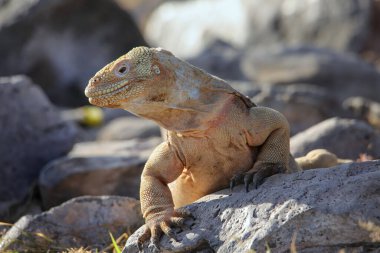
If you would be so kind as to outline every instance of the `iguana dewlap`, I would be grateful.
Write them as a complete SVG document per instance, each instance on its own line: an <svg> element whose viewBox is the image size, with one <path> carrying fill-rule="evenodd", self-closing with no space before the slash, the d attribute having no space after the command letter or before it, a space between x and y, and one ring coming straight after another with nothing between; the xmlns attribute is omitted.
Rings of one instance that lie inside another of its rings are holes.
<svg viewBox="0 0 380 253"><path fill-rule="evenodd" d="M252 182L256 187L264 178L279 172L293 172L301 170L289 151L289 124L281 113L269 108L255 106L249 99L232 88L224 81L201 70L177 58L167 51L160 49L138 47L101 69L90 81L85 92L91 104L105 107L125 109L141 117L153 120L167 130L167 139L155 149L146 164L141 177L140 195L142 212L148 228L140 239L140 243L151 237L156 245L162 232L173 237L171 226L180 225L184 222L185 213L175 209L216 191L241 182L245 182L246 188ZM322 151L324 159L313 157L298 158L298 163L310 167L322 167L334 165L339 161L329 153Z"/></svg>

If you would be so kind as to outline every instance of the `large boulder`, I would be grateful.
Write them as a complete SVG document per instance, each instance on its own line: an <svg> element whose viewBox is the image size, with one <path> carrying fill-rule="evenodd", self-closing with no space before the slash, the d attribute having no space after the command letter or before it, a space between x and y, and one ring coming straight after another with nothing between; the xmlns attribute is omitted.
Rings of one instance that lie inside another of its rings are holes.
<svg viewBox="0 0 380 253"><path fill-rule="evenodd" d="M182 57L192 57L196 56L216 40L222 40L238 48L254 47L264 49L278 44L293 45L314 45L320 47L325 47L341 51L352 51L356 52L363 48L366 42L369 29L368 25L371 17L371 0L327 0L305 1L283 0L189 0L187 1L172 1L161 4L150 16L145 26L145 36L152 45L158 45L170 50L175 54Z"/></svg>
<svg viewBox="0 0 380 253"><path fill-rule="evenodd" d="M337 53L331 50L312 47L279 47L272 51L258 50L253 50L248 53L242 61L242 67L244 72L250 79L255 80L260 83L277 84L283 84L306 83L317 85L326 88L330 93L335 95L341 101L352 96L361 96L369 98L380 102L380 72L371 65L354 56L355 55Z"/></svg>
<svg viewBox="0 0 380 253"><path fill-rule="evenodd" d="M290 141L290 152L296 157L304 156L305 155L312 150L321 148L326 149L334 153L339 157L347 159L359 159L361 154L371 156L375 158L380 158L380 134L364 121L352 119L330 118L308 129L293 136Z"/></svg>
<svg viewBox="0 0 380 253"><path fill-rule="evenodd" d="M5 234L0 242L0 252L4 252L7 249L17 252L62 252L66 249L71 248L87 248L93 252L103 252L102 249L111 244L111 240L110 233L116 238L120 237L123 233L130 234L143 223L139 201L131 198L115 196L91 197L86 196L74 199L48 211L34 216L29 215L23 217L15 223L11 229Z"/></svg>
<svg viewBox="0 0 380 253"><path fill-rule="evenodd" d="M227 189L207 196L184 208L195 216L195 221L188 220L188 229L177 230L178 243L164 235L161 240L161 252L237 252L297 252L301 253L338 252L343 249L347 252L380 252L380 240L379 236L380 226L379 210L380 202L379 194L380 188L380 160L361 163L346 164L330 169L319 169L290 174L280 174L270 177L259 188L246 193L244 187L239 187L231 193ZM145 225L135 232L128 240L123 253L138 253L137 238L144 231ZM153 246L146 243L142 252L156 252Z"/></svg>
<svg viewBox="0 0 380 253"><path fill-rule="evenodd" d="M21 76L13 76L15 77L0 78L0 164L0 220L7 220L13 218L17 206L26 202L26 198L32 192L32 188L40 172L45 164L52 160L65 155L72 147L74 143L76 135L76 129L74 125L64 121L60 116L59 112L49 101L45 95L38 86L34 85L28 78Z"/></svg>
<svg viewBox="0 0 380 253"><path fill-rule="evenodd" d="M135 46L145 45L144 40L130 16L113 1L97 0L29 0L25 1L11 0L2 2L0 10L0 75L8 75L18 73L25 73L42 86L54 103L65 105L77 105L86 103L83 91L90 77L108 62L125 53Z"/></svg>
<svg viewBox="0 0 380 253"><path fill-rule="evenodd" d="M265 47L283 44L290 46L307 45L311 45L328 48L340 51L352 51L357 52L363 48L367 38L369 29L369 24L371 17L372 0L318 0L310 1L280 0L268 0L264 2L259 0L242 0L244 7L249 13L249 36L248 43L254 47Z"/></svg>
<svg viewBox="0 0 380 253"><path fill-rule="evenodd" d="M144 140L136 140L113 142L94 142L80 143L76 144L68 156L54 161L48 164L42 171L38 180L43 207L47 209L60 204L72 198L85 195L91 195L95 196L104 195L115 195L139 198L140 178L144 165L152 151L161 141L161 138L157 137Z"/></svg>

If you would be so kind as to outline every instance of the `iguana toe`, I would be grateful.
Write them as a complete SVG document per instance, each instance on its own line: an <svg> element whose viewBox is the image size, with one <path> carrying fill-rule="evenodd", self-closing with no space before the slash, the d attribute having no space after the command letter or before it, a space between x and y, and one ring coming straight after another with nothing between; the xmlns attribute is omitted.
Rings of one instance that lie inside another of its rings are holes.
<svg viewBox="0 0 380 253"><path fill-rule="evenodd" d="M178 241L177 237L176 237L175 233L171 227L170 227L169 223L172 224L171 222L165 221L163 222L161 222L160 226L161 230L165 233L164 234L170 238L175 239L173 240Z"/></svg>
<svg viewBox="0 0 380 253"><path fill-rule="evenodd" d="M277 164L269 164L261 167L254 175L252 179L252 183L255 189L256 189L263 183L265 178L269 177L278 173L286 172L285 171L285 167L281 165Z"/></svg>
<svg viewBox="0 0 380 253"><path fill-rule="evenodd" d="M160 226L158 225L156 225L151 228L151 242L155 248L159 250L160 248L160 242L159 244L163 232Z"/></svg>
<svg viewBox="0 0 380 253"><path fill-rule="evenodd" d="M230 191L232 192L234 187L239 184L243 183L244 175L243 173L239 173L235 175L231 178L230 183Z"/></svg>
<svg viewBox="0 0 380 253"><path fill-rule="evenodd" d="M142 251L144 242L146 242L151 236L151 231L149 227L147 226L146 225L144 232L138 239L137 244L139 251Z"/></svg>
<svg viewBox="0 0 380 253"><path fill-rule="evenodd" d="M246 192L249 192L249 185L251 182L253 177L253 173L246 173L244 176L244 183Z"/></svg>

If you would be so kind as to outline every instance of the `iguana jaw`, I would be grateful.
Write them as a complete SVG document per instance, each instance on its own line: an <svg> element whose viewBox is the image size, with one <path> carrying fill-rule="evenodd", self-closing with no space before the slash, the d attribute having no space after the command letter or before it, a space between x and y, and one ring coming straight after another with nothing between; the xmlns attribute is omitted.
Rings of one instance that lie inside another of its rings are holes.
<svg viewBox="0 0 380 253"><path fill-rule="evenodd" d="M127 89L129 82L128 80L121 80L119 82L99 87L92 87L88 86L85 90L85 95L90 99L90 103L92 98L106 98L110 96L113 96Z"/></svg>

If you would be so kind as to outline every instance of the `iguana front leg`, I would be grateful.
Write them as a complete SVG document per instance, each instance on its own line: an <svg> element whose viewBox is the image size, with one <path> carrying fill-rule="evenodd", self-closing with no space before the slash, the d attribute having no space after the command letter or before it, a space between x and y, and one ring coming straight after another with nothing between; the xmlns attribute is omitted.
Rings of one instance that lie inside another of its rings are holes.
<svg viewBox="0 0 380 253"><path fill-rule="evenodd" d="M253 147L258 148L258 153L253 167L245 173L236 175L231 179L230 186L231 190L237 183L244 182L247 192L250 183L253 183L255 188L262 183L263 179L272 175L283 172L297 170L297 166L295 162L289 159L294 159L290 156L289 143L290 134L289 125L285 117L280 113L272 109L263 107L254 107L250 109L248 124L245 129L245 133L248 145Z"/></svg>
<svg viewBox="0 0 380 253"><path fill-rule="evenodd" d="M141 177L140 197L143 216L146 222L146 230L140 237L138 240L138 245L140 249L143 243L150 238L153 244L158 248L161 235L164 233L168 236L175 239L171 226L182 226L184 222L185 218L188 214L174 209L173 199L170 191L168 187L168 184L174 181L181 173L184 167L171 146L168 142L164 142L155 149L146 164Z"/></svg>

